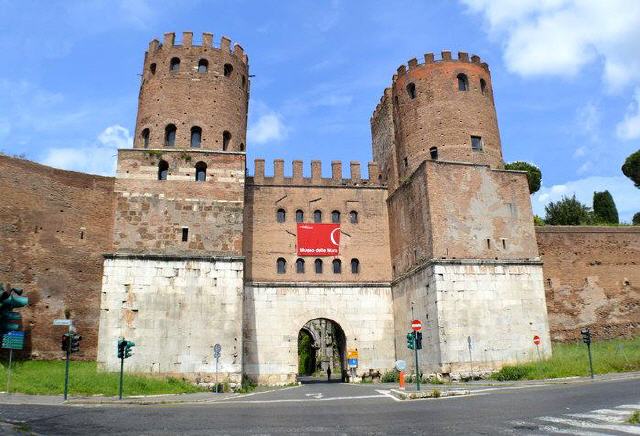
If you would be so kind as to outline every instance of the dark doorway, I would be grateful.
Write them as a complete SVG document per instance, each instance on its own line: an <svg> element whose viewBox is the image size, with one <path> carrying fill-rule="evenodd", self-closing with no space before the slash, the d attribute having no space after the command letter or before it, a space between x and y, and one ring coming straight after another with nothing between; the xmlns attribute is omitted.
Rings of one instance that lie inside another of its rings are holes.
<svg viewBox="0 0 640 436"><path fill-rule="evenodd" d="M343 330L337 322L325 318L319 318L308 321L301 329L298 335L298 368L299 380L304 383L316 383L339 382L345 381L346 371L346 338Z"/></svg>

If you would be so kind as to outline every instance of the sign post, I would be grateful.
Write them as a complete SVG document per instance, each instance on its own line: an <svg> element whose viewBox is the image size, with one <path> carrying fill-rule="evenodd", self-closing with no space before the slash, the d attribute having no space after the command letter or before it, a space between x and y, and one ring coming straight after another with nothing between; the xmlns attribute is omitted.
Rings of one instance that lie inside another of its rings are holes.
<svg viewBox="0 0 640 436"><path fill-rule="evenodd" d="M470 336L467 337L468 346L470 361L470 368L471 378L473 381L474 376L473 369L472 350L472 341Z"/></svg>
<svg viewBox="0 0 640 436"><path fill-rule="evenodd" d="M68 330L67 334L63 335L62 342L62 350L66 352L65 371L64 388L64 392L63 396L65 401L67 400L68 396L69 369L71 350L71 337L73 330L73 324L72 320L68 319L57 319L53 321L53 326L67 326Z"/></svg>
<svg viewBox="0 0 640 436"><path fill-rule="evenodd" d="M415 367L416 387L417 391L420 391L420 373L418 351L418 334L422 327L421 321L414 318L414 312L413 301L411 307L412 315L412 319L411 325L413 332L413 345L415 357Z"/></svg>
<svg viewBox="0 0 640 436"><path fill-rule="evenodd" d="M221 355L221 345L217 342L214 346L215 369L215 393L219 393L218 375L218 371L219 359Z"/></svg>
<svg viewBox="0 0 640 436"><path fill-rule="evenodd" d="M357 349L349 349L347 353L347 362L350 374L351 374L351 381L352 383L355 376L356 369L358 366L359 353Z"/></svg>
<svg viewBox="0 0 640 436"><path fill-rule="evenodd" d="M536 335L533 337L533 341L536 346L539 360L540 361L542 360L541 357L539 346L541 342L540 336Z"/></svg>
<svg viewBox="0 0 640 436"><path fill-rule="evenodd" d="M581 330L581 334L583 339L583 342L587 345L588 349L589 363L591 379L595 378L594 377L594 374L592 361L591 344L591 333L589 329L590 328L585 328Z"/></svg>

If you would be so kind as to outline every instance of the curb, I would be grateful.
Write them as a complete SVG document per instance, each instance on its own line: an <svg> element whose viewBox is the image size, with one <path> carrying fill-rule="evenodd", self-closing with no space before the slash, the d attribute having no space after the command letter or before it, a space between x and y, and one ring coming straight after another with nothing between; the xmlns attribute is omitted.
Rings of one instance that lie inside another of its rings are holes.
<svg viewBox="0 0 640 436"><path fill-rule="evenodd" d="M437 389L431 389L433 390L414 392L408 392L396 389L391 389L390 391L392 395L401 400L433 399L440 398L444 398L448 397L469 395L471 391L467 390L449 390L441 391Z"/></svg>

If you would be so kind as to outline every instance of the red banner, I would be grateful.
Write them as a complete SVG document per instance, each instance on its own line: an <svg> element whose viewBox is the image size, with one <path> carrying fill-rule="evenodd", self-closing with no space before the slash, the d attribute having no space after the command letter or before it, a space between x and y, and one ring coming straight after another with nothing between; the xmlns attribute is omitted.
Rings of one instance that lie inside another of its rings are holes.
<svg viewBox="0 0 640 436"><path fill-rule="evenodd" d="M339 253L340 234L340 224L299 223L297 223L297 252L298 256L337 256Z"/></svg>

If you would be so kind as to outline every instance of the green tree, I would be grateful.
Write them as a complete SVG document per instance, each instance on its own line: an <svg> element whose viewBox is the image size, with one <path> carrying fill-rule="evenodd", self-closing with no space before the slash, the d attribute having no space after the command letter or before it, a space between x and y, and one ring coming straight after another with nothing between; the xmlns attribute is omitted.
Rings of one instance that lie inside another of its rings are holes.
<svg viewBox="0 0 640 436"><path fill-rule="evenodd" d="M618 212L614 201L609 191L605 191L601 192L594 192L593 199L593 212L595 220L600 223L613 224L618 224L619 222Z"/></svg>
<svg viewBox="0 0 640 436"><path fill-rule="evenodd" d="M622 167L622 171L624 175L633 181L636 187L640 188L640 149L627 157Z"/></svg>
<svg viewBox="0 0 640 436"><path fill-rule="evenodd" d="M536 192L540 189L542 176L541 171L538 167L530 163L522 161L517 161L505 164L505 168L509 170L513 170L526 171L528 180L530 195Z"/></svg>
<svg viewBox="0 0 640 436"><path fill-rule="evenodd" d="M638 212L633 215L632 222L633 225L640 225L640 212Z"/></svg>
<svg viewBox="0 0 640 436"><path fill-rule="evenodd" d="M545 219L545 223L552 225L583 225L592 223L592 215L590 209L585 205L578 201L573 194L571 198L563 196L562 199L556 202L551 202L545 206L545 210L546 214Z"/></svg>
<svg viewBox="0 0 640 436"><path fill-rule="evenodd" d="M298 338L298 355L299 353L298 371L300 375L311 375L314 371L314 363L312 347L312 339L310 335L304 331L300 331Z"/></svg>

